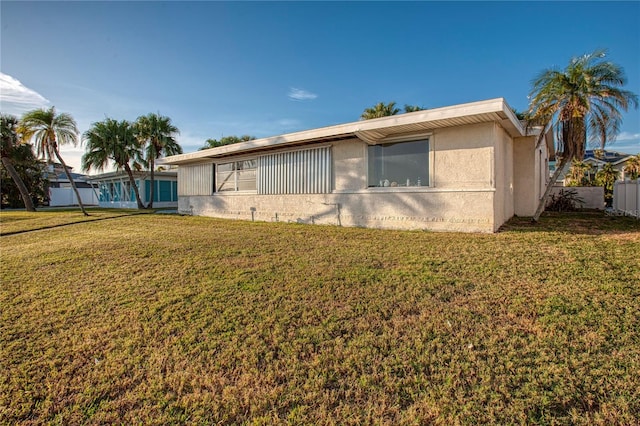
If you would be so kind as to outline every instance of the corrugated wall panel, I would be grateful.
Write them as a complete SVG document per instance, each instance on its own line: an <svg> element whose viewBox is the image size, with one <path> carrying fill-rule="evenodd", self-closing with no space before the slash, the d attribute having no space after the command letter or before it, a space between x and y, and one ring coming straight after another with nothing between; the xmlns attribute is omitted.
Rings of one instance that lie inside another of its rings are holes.
<svg viewBox="0 0 640 426"><path fill-rule="evenodd" d="M258 160L258 194L308 194L327 193L331 191L331 147L318 148L272 154L260 156Z"/></svg>
<svg viewBox="0 0 640 426"><path fill-rule="evenodd" d="M197 165L181 165L178 169L178 196L197 195L211 195L213 192L213 188L214 164L199 164Z"/></svg>

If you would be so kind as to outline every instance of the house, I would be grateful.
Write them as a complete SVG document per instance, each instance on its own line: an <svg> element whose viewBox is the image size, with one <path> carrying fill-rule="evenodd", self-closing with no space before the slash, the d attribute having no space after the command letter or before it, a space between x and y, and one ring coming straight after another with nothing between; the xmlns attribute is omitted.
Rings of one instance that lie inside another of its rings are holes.
<svg viewBox="0 0 640 426"><path fill-rule="evenodd" d="M92 175L91 180L98 188L99 207L127 208L137 208L137 203L134 190L131 186L129 178L126 172L122 171L116 171L93 176ZM175 208L178 204L178 196L177 173L174 171L156 171L154 174L154 201L153 206L159 208ZM151 184L149 172L140 172L134 171L133 173L139 192L140 197L145 207L150 199L150 195Z"/></svg>
<svg viewBox="0 0 640 426"><path fill-rule="evenodd" d="M227 218L266 221L277 221L400 229L421 229L442 231L493 232L514 215L532 216L545 189L548 179L548 158L553 152L553 139L551 131L542 136L542 143L535 147L540 129L528 134L503 98L488 100L303 131L168 157L162 163L178 166L178 209L180 213Z"/></svg>
<svg viewBox="0 0 640 426"><path fill-rule="evenodd" d="M78 205L77 197L61 163L49 163L45 170L45 175L49 183L48 192L48 205L52 207L69 206ZM82 174L72 172L73 167L67 166L67 169L73 180L84 205L97 205L98 203L95 187L90 181L89 176Z"/></svg>
<svg viewBox="0 0 640 426"><path fill-rule="evenodd" d="M618 171L618 179L623 180L630 179L629 175L624 171L628 161L634 156L629 154L606 150L586 150L583 160L584 163L591 167L586 172L589 180L593 180L597 172L601 170L605 164L611 164L614 170ZM570 162L565 165L563 172L558 177L556 185L566 185L570 179L568 176L572 163ZM551 162L551 174L553 174L555 162Z"/></svg>
<svg viewBox="0 0 640 426"><path fill-rule="evenodd" d="M598 171L602 169L605 164L611 164L614 170L618 171L618 179L623 180L630 177L625 174L625 167L627 163L633 156L629 154L606 150L587 150L583 161L591 166L595 174Z"/></svg>

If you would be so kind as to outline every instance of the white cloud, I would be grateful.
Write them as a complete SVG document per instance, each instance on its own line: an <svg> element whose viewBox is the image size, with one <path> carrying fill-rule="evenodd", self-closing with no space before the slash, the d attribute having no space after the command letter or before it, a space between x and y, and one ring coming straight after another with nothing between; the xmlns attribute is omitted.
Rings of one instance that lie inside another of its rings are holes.
<svg viewBox="0 0 640 426"><path fill-rule="evenodd" d="M290 88L288 95L288 97L292 100L299 101L312 100L317 99L318 95L314 93L312 93L303 89L297 88Z"/></svg>
<svg viewBox="0 0 640 426"><path fill-rule="evenodd" d="M25 112L33 109L42 108L48 105L51 102L35 91L25 86L18 80L11 76L4 73L0 72L0 102L3 112L13 114L20 115Z"/></svg>
<svg viewBox="0 0 640 426"><path fill-rule="evenodd" d="M616 140L617 141L624 141L639 140L640 138L640 133L636 133L624 132L624 131L617 135Z"/></svg>

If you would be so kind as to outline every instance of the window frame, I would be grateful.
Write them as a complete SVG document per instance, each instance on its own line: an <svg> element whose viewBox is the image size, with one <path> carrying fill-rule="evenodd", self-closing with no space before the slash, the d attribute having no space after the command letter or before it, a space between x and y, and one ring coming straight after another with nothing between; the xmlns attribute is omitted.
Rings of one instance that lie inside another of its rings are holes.
<svg viewBox="0 0 640 426"><path fill-rule="evenodd" d="M434 148L433 133L421 135L415 135L411 137L386 140L376 144L368 144L366 148L366 189L372 191L394 191L398 192L417 191L434 187L433 180ZM424 178L421 177L421 185L413 184L406 187L406 183L395 186L377 186L370 185L371 171L371 147L382 147L386 145L394 145L412 142L426 142L427 146L426 154L427 163Z"/></svg>
<svg viewBox="0 0 640 426"><path fill-rule="evenodd" d="M215 163L213 180L214 194L225 194L248 193L257 193L258 160L257 156L250 156L246 157L235 158L230 161L221 161ZM222 173L233 173L233 189L229 189L220 191L219 180L219 166L232 164L232 170ZM239 183L243 180L238 178L243 170L254 170L254 179L244 180L249 182L253 181L254 185L253 189L239 189ZM237 167L238 163L243 163L248 161L253 161L254 167L249 169L239 168Z"/></svg>

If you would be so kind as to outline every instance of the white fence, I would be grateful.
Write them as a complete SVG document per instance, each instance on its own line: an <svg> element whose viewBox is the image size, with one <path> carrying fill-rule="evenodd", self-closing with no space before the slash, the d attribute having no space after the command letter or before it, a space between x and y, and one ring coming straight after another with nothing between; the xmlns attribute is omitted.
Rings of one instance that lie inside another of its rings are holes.
<svg viewBox="0 0 640 426"><path fill-rule="evenodd" d="M55 207L58 206L71 206L78 205L76 196L72 188L49 188L49 198L50 196L49 206ZM93 188L79 188L78 189L83 205L98 205L99 203L98 196Z"/></svg>
<svg viewBox="0 0 640 426"><path fill-rule="evenodd" d="M614 183L613 204L614 210L622 214L640 218L640 179L636 179L635 181L618 181Z"/></svg>

